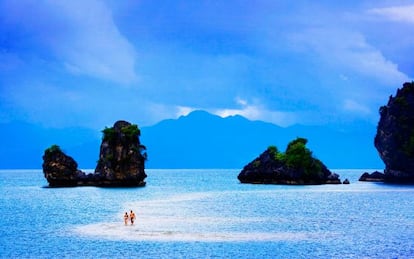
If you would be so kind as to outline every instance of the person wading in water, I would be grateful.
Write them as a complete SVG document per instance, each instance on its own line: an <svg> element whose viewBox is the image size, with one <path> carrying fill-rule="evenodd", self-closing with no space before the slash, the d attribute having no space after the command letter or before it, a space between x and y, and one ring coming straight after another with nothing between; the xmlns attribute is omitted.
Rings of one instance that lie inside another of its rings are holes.
<svg viewBox="0 0 414 259"><path fill-rule="evenodd" d="M129 218L130 216L131 225L133 225L135 220L135 214L131 209L130 214L130 215Z"/></svg>
<svg viewBox="0 0 414 259"><path fill-rule="evenodd" d="M125 212L124 217L124 221L125 225L128 225L128 221L129 217L127 212Z"/></svg>

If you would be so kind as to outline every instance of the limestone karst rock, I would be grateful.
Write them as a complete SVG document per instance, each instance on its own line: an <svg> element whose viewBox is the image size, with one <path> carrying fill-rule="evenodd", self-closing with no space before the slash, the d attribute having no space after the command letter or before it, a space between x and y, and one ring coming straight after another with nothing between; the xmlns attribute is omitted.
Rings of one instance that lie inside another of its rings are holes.
<svg viewBox="0 0 414 259"><path fill-rule="evenodd" d="M78 169L78 165L74 159L63 152L58 145L53 145L49 148L45 150L43 157L43 169L44 175L48 182L50 187L81 186L105 186L110 187L133 186L145 186L145 179L147 175L145 173L144 164L146 159L145 146L141 145L139 140L140 132L139 128L135 125L125 121L117 121L112 128L104 128L98 163L94 172L87 174Z"/></svg>
<svg viewBox="0 0 414 259"><path fill-rule="evenodd" d="M137 185L143 185L146 177L144 166L145 159L144 146L140 144L139 135L140 137L140 131L137 126L125 121L117 121L112 128L106 128L103 132L104 136L100 148L99 160L94 173L101 175L103 179L102 185L117 185L122 186Z"/></svg>
<svg viewBox="0 0 414 259"><path fill-rule="evenodd" d="M45 150L43 157L44 162L42 166L43 168L44 175L48 182L50 187L76 186L78 177L82 172L77 168L78 166L75 160L71 157L63 153L59 146L53 144L51 147Z"/></svg>
<svg viewBox="0 0 414 259"><path fill-rule="evenodd" d="M380 119L378 123L376 136L374 142L375 146L378 151L381 158L385 164L384 179L387 182L410 183L414 182L414 82L409 83L404 83L402 88L397 90L396 96L390 96L388 103L380 108Z"/></svg>
<svg viewBox="0 0 414 259"><path fill-rule="evenodd" d="M244 167L237 177L241 183L285 184L293 184L297 185L306 184L341 184L341 182L338 175L332 172L319 160L313 157L311 151L305 147L307 140L302 138L297 138L297 139L289 143L285 153L279 152L276 147L271 146L258 157Z"/></svg>

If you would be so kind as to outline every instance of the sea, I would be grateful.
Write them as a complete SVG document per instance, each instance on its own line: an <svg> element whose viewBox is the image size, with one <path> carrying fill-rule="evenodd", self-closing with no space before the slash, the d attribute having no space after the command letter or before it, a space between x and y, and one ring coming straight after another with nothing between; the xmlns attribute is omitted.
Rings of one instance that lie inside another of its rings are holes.
<svg viewBox="0 0 414 259"><path fill-rule="evenodd" d="M0 258L414 258L414 185L396 185L357 181L362 172L374 170L331 170L340 175L342 180L348 178L351 184L302 186L242 184L236 179L240 169L165 169L161 170L147 169L146 187L137 188L111 188L89 187L49 188L41 170L0 170ZM137 217L134 225L124 225L123 214L132 209Z"/></svg>

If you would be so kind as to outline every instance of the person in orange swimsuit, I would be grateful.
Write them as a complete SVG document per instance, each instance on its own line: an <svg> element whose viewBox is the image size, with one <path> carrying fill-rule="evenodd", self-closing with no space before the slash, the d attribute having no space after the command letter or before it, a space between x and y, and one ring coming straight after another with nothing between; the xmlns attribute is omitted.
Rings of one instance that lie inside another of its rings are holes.
<svg viewBox="0 0 414 259"><path fill-rule="evenodd" d="M130 213L129 218L130 216L131 225L133 225L135 220L135 214L131 209Z"/></svg>

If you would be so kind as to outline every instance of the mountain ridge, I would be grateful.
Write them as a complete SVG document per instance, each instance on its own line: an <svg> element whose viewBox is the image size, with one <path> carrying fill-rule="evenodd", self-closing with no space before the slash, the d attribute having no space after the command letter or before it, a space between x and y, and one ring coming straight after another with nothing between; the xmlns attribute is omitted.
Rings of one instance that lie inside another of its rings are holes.
<svg viewBox="0 0 414 259"><path fill-rule="evenodd" d="M142 141L148 148L149 159L147 167L154 168L241 168L271 145L277 146L280 150L284 150L288 142L297 137L303 137L308 139L310 149L314 151L315 156L324 161L331 168L382 168L381 162L373 145L373 140L375 133L375 127L365 124L352 130L336 129L324 126L314 126L296 125L284 128L271 123L260 121L252 121L239 115L222 118L204 111L194 111L186 115L174 120L163 121L152 126L142 128ZM167 131L170 137L166 136Z"/></svg>
<svg viewBox="0 0 414 259"><path fill-rule="evenodd" d="M275 145L281 150L285 150L287 143L297 137L303 137L308 139L308 146L315 156L321 160L330 168L384 168L382 163L373 144L376 128L372 125L337 129L324 126L314 126L296 125L284 128L274 124L258 120L253 121L239 115L229 116L224 118L207 112L198 110L176 119L165 119L151 126L141 127L141 143L147 147L148 157L146 168L162 169L173 168L241 168L265 150L268 146ZM31 124L14 122L7 124L3 123L0 130L3 144L0 148L1 159L0 164L0 169L30 169L41 168L43 150L56 143L68 154L77 160L80 168L94 168L98 159L101 133L90 129L81 128L57 129L47 129Z"/></svg>

